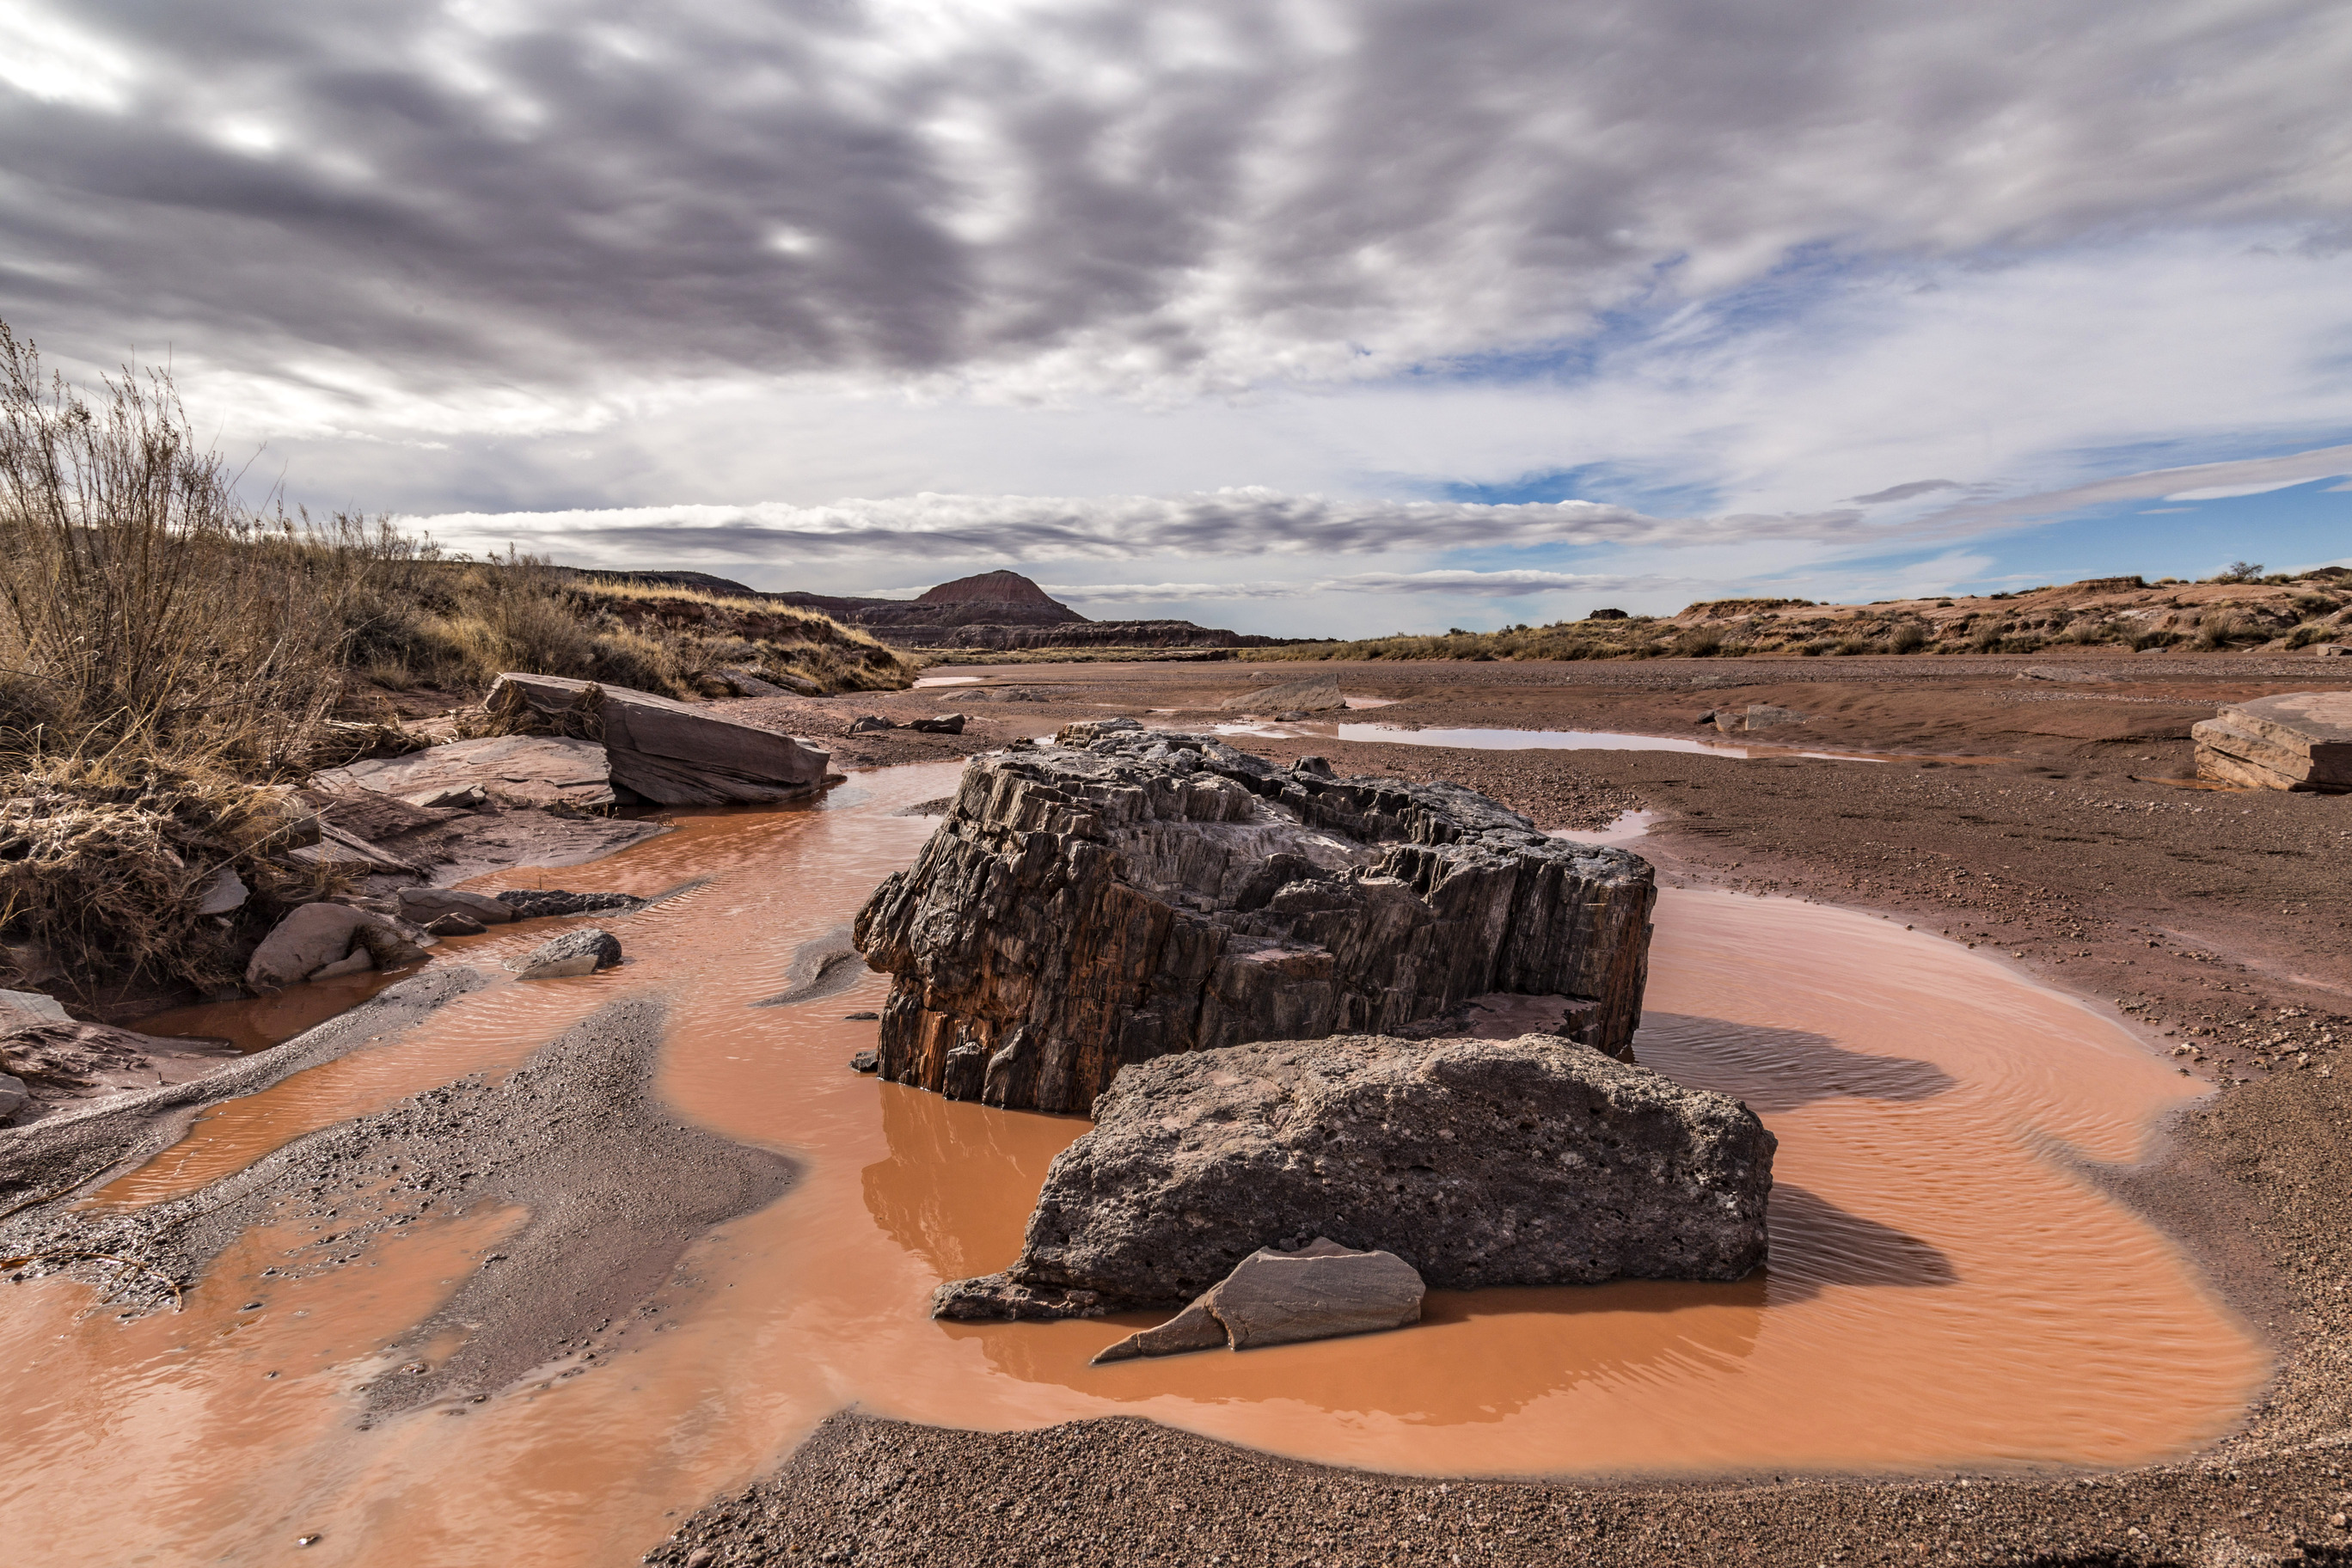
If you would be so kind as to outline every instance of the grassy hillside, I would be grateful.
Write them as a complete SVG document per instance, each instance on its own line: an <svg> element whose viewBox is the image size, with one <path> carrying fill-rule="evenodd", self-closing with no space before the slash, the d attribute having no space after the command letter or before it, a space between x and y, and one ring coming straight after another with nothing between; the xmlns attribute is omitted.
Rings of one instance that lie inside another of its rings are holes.
<svg viewBox="0 0 2352 1568"><path fill-rule="evenodd" d="M1673 616L1626 616L1602 611L1585 620L1477 633L1456 630L1442 636L1397 636L1350 642L1306 644L1253 651L1255 659L1564 659L1795 655L2017 653L2099 646L2136 649L2171 647L2199 651L2291 650L2324 641L2352 640L2352 572L2333 567L2298 576L2262 576L2253 569L2199 584L2121 576L1990 595L1885 601L1865 605L1821 605L1800 600L1748 599L1701 602Z"/></svg>

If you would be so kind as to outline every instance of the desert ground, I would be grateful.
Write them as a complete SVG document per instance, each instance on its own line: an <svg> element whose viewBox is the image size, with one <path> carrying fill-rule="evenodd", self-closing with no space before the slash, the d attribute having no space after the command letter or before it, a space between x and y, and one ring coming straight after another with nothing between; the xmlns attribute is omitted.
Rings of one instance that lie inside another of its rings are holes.
<svg viewBox="0 0 2352 1568"><path fill-rule="evenodd" d="M661 1564L982 1563L2327 1563L2352 1560L2352 1298L2347 1298L2347 797L2215 788L2195 779L2188 727L2228 701L2352 684L2331 659L2091 650L2077 655L1360 664L1216 662L937 666L910 691L739 700L713 710L816 740L849 772L954 760L1090 718L1203 731L1277 761L1320 754L1339 773L1455 780L1570 834L1635 823L1662 882L1841 905L1964 943L2113 1017L2171 1069L2211 1087L2168 1125L2148 1163L2080 1171L2158 1225L2276 1360L2273 1377L2233 1432L2166 1463L2121 1470L1851 1476L1759 1472L1705 1479L1547 1481L1402 1478L1282 1459L1129 1417L975 1433L839 1411L772 1469L635 1548ZM364 1267L372 1242L454 1196L529 1207L574 1201L577 1220L531 1237L401 1342L419 1347L462 1321L478 1330L457 1355L362 1390L363 1422L577 1356L571 1376L628 1377L614 1360L653 1332L660 1283L698 1237L790 1191L793 1164L679 1121L656 1092L661 1014L620 998L501 1079L476 1074L279 1149L235 1179L147 1210L19 1215L11 1250L83 1248L183 1276L271 1214L327 1229L302 1270ZM303 1037L302 1056L264 1052L171 1091L137 1148L165 1148L200 1110L392 1031L460 987L431 972ZM1249 719L1254 688L1330 675L1351 709L1289 721ZM110 1134L50 1140L15 1180L39 1192L85 1180ZM1403 739L1428 731L1594 731L1645 739L1550 750L1488 733L1438 747ZM962 712L961 734L851 729L863 715L904 720ZM1757 707L1788 715L1769 728L1726 732L1701 716ZM1636 750L1657 740L1718 749Z"/></svg>
<svg viewBox="0 0 2352 1568"><path fill-rule="evenodd" d="M927 678L981 679L761 711L820 736L852 714L967 713L961 738L883 732L832 741L849 766L954 754L1118 712L1177 729L1237 721L1218 705L1257 686L1328 671L1349 699L1385 701L1345 718L1414 729L1588 730L1756 744L1756 758L1643 750L1475 750L1337 739L1328 724L1275 724L1226 740L1275 759L1321 753L1340 772L1455 780L1521 809L1546 828L1594 829L1631 810L1655 814L1637 847L1672 884L1723 887L1860 908L1993 952L2039 982L2094 1002L2214 1090L2173 1121L2148 1165L2091 1173L2162 1225L2277 1353L2273 1382L2234 1435L2175 1464L2118 1473L1872 1480L1755 1476L1669 1486L1411 1482L1273 1459L1131 1420L993 1436L942 1431L842 1414L767 1479L701 1513L650 1560L667 1563L967 1561L991 1563L2224 1563L2352 1561L2352 1100L2341 1068L2351 1029L2351 820L2345 797L2208 788L2196 781L2188 726L2226 702L2352 685L2328 660L2099 652L2080 656L1702 659L1585 663L939 666ZM1751 703L1793 709L1803 723L1732 737L1698 726L1703 713ZM1803 750L1883 757L1867 763L1803 756Z"/></svg>

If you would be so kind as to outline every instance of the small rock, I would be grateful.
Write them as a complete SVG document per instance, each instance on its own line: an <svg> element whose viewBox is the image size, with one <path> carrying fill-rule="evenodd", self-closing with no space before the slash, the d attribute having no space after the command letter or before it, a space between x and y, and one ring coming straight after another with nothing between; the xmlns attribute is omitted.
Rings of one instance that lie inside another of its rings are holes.
<svg viewBox="0 0 2352 1568"><path fill-rule="evenodd" d="M881 1016L878 1012L869 1011L863 1011L844 1016L844 1021L877 1021Z"/></svg>
<svg viewBox="0 0 2352 1568"><path fill-rule="evenodd" d="M30 1100L29 1090L21 1079L0 1073L0 1122L4 1122ZM864 1053L870 1057L873 1053Z"/></svg>
<svg viewBox="0 0 2352 1568"><path fill-rule="evenodd" d="M396 896L398 911L404 918L423 923L431 931L433 921L455 913L484 925L509 923L519 916L514 909L499 898L450 889L410 887L400 889Z"/></svg>
<svg viewBox="0 0 2352 1568"><path fill-rule="evenodd" d="M426 921L425 928L429 933L438 936L478 935L486 932L488 928L481 921L470 915L453 911Z"/></svg>
<svg viewBox="0 0 2352 1568"><path fill-rule="evenodd" d="M583 975L620 963L623 954L619 940L599 927L585 927L561 934L521 957L508 961L507 967L523 980L532 980Z"/></svg>
<svg viewBox="0 0 2352 1568"><path fill-rule="evenodd" d="M897 727L888 720L877 715L863 715L855 720L848 727L847 733L854 734L887 731Z"/></svg>
<svg viewBox="0 0 2352 1568"><path fill-rule="evenodd" d="M966 721L965 716L959 712L929 718L916 719L906 723L902 728L919 732L958 735L962 733Z"/></svg>
<svg viewBox="0 0 2352 1568"><path fill-rule="evenodd" d="M864 1074L872 1074L877 1072L879 1068L879 1057L876 1050L870 1048L857 1051L850 1059L849 1065L854 1071Z"/></svg>
<svg viewBox="0 0 2352 1568"><path fill-rule="evenodd" d="M307 978L314 982L329 980L373 971L374 967L373 956L363 947L356 950L345 957L324 965L311 973Z"/></svg>
<svg viewBox="0 0 2352 1568"><path fill-rule="evenodd" d="M363 950L370 962L335 973L355 973L369 967L389 968L423 959L425 953L384 919L343 904L322 901L299 906L276 926L255 951L246 971L247 984L257 993L268 994L313 976Z"/></svg>
<svg viewBox="0 0 2352 1568"><path fill-rule="evenodd" d="M478 784L449 783L397 796L407 804L423 808L477 810L488 805L489 796L484 787Z"/></svg>
<svg viewBox="0 0 2352 1568"><path fill-rule="evenodd" d="M232 867L224 865L206 886L197 905L196 913L200 916L215 916L230 913L242 907L249 890Z"/></svg>
<svg viewBox="0 0 2352 1568"><path fill-rule="evenodd" d="M1401 1328L1420 1321L1424 1288L1419 1273L1390 1252L1352 1250L1319 1237L1296 1253L1264 1247L1243 1260L1233 1272L1168 1322L1110 1345L1094 1359L1096 1363L1229 1345L1237 1350Z"/></svg>
<svg viewBox="0 0 2352 1568"><path fill-rule="evenodd" d="M625 894L614 892L574 892L560 889L507 889L495 894L495 901L519 920L567 916L614 910L632 911L644 906L647 900Z"/></svg>

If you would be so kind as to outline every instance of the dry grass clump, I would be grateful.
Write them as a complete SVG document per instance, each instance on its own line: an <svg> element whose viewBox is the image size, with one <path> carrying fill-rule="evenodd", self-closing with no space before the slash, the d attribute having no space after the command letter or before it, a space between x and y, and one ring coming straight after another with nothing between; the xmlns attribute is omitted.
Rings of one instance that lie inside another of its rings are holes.
<svg viewBox="0 0 2352 1568"><path fill-rule="evenodd" d="M0 773L0 931L70 973L118 975L210 988L233 979L240 966L230 921L197 912L224 869L238 877L260 908L279 909L330 891L319 870L281 866L268 853L316 837L310 815L289 789L247 784L211 767L174 767L154 758L22 756Z"/></svg>

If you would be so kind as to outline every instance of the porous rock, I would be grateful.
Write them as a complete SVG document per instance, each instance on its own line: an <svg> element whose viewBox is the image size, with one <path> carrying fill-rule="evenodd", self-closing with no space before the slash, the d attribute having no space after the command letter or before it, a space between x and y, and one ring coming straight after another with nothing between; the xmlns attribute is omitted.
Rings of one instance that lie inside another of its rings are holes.
<svg viewBox="0 0 2352 1568"><path fill-rule="evenodd" d="M517 918L513 906L496 897L445 888L412 887L399 889L394 896L402 917L427 925L443 917L452 915L465 916L482 925L508 923Z"/></svg>
<svg viewBox="0 0 2352 1568"><path fill-rule="evenodd" d="M2241 786L2327 794L2352 793L2352 692L2302 692L2269 697L2222 709L2215 718L2191 726L2200 778Z"/></svg>
<svg viewBox="0 0 2352 1568"><path fill-rule="evenodd" d="M509 961L506 966L524 981L583 975L620 963L623 955L620 942L611 933L596 927L582 927L558 935L521 956Z"/></svg>
<svg viewBox="0 0 2352 1568"><path fill-rule="evenodd" d="M1580 1043L1620 1051L1639 1024L1654 882L1650 866L1631 853L1548 837L1498 804L1453 784L1337 777L1317 759L1284 770L1214 742L1113 720L1067 727L1055 747L986 754L968 763L953 805L914 866L886 879L861 912L853 934L869 966L895 976L877 1044L889 1079L1006 1107L1084 1113L1124 1065L1255 1040L1311 1038L1341 1031L1396 1033L1495 992L1563 998Z"/></svg>
<svg viewBox="0 0 2352 1568"><path fill-rule="evenodd" d="M619 892L575 892L560 889L504 889L494 895L496 902L515 919L551 918L609 910L632 911L642 907L649 900Z"/></svg>
<svg viewBox="0 0 2352 1568"><path fill-rule="evenodd" d="M499 675L484 701L488 711L514 719L529 713L602 742L614 783L646 801L673 805L711 805L767 803L805 796L824 785L831 756L790 736L648 692L552 676L509 671Z"/></svg>
<svg viewBox="0 0 2352 1568"><path fill-rule="evenodd" d="M940 1288L934 1312L965 1319L1090 1315L1128 1306L1190 1301L1259 1248L1326 1237L1348 1248L1393 1252L1433 1288L1591 1284L1619 1278L1737 1280L1765 1261L1774 1137L1743 1103L1540 1035L1512 1041L1414 1041L1354 1035L1320 1041L1263 1043L1166 1058L1125 1069L1096 1104L1096 1127L1055 1159L1011 1269Z"/></svg>
<svg viewBox="0 0 2352 1568"><path fill-rule="evenodd" d="M1415 1269L1389 1252L1351 1250L1319 1237L1296 1252L1264 1247L1244 1258L1234 1270L1171 1321L1116 1342L1095 1356L1095 1364L1228 1345L1236 1350L1391 1330L1420 1321L1424 1285Z"/></svg>

